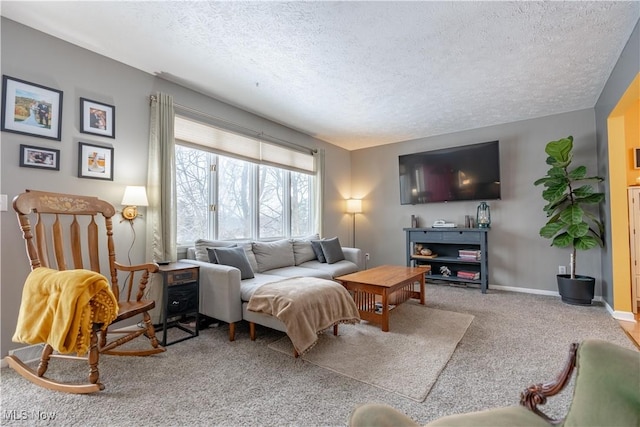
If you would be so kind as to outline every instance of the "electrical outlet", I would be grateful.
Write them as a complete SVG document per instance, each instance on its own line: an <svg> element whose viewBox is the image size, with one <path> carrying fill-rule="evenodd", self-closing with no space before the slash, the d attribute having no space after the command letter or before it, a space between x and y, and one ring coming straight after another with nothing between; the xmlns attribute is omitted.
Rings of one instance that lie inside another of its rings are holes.
<svg viewBox="0 0 640 427"><path fill-rule="evenodd" d="M566 274L566 266L563 266L562 265L558 266L559 275L560 274Z"/></svg>
<svg viewBox="0 0 640 427"><path fill-rule="evenodd" d="M365 253L365 258L368 262L370 259L370 255L369 253Z"/></svg>

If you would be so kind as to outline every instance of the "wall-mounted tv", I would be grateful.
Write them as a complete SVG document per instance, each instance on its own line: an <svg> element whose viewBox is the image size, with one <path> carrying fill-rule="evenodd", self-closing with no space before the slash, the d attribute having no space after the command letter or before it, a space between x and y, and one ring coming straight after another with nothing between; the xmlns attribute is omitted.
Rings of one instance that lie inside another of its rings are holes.
<svg viewBox="0 0 640 427"><path fill-rule="evenodd" d="M399 156L400 199L402 204L415 204L469 200L493 200L501 198L500 179L499 140L482 143L403 155Z"/></svg>

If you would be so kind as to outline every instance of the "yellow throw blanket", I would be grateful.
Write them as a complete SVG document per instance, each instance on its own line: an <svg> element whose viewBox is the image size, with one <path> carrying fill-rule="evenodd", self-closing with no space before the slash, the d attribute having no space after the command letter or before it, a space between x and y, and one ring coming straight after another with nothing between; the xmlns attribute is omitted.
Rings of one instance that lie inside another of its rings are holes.
<svg viewBox="0 0 640 427"><path fill-rule="evenodd" d="M297 352L301 355L311 349L317 342L319 333L332 326L339 323L360 323L360 318L357 307L348 291L342 285L329 280L311 277L297 277L263 285L258 288L251 297L247 307L248 310L272 315L284 323L287 329L287 334L290 338Z"/></svg>
<svg viewBox="0 0 640 427"><path fill-rule="evenodd" d="M61 271L40 267L32 271L25 281L17 326L12 341L30 344L49 343L57 352L65 354L75 352L83 356L89 349L92 323L103 323L105 328L117 317L118 303L110 287L108 280L101 274L82 269Z"/></svg>

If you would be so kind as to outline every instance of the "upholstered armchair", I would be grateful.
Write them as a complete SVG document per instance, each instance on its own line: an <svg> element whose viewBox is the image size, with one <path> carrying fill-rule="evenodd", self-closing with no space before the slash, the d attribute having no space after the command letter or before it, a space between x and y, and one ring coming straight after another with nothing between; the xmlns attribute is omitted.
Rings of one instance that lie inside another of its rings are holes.
<svg viewBox="0 0 640 427"><path fill-rule="evenodd" d="M454 427L547 427L556 425L589 427L618 426L640 426L640 352L623 348L608 342L596 340L586 340L580 344L572 344L568 361L564 369L555 381L549 383L532 385L521 393L520 406L505 407L464 414L450 415L425 424L430 427L442 426ZM349 420L349 427L420 426L415 421L391 407L379 404L366 404L355 409ZM558 394L568 382L575 367L576 373L574 395L568 412L563 419L555 420L545 415L537 406L546 403L548 397Z"/></svg>

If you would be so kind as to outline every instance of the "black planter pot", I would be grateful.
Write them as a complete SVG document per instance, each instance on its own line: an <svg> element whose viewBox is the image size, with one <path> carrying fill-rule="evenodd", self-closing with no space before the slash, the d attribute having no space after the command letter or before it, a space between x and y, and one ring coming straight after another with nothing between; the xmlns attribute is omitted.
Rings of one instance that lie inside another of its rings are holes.
<svg viewBox="0 0 640 427"><path fill-rule="evenodd" d="M595 280L593 277L577 275L572 279L569 274L558 274L557 279L558 288L562 301L568 304L577 305L591 305L594 296Z"/></svg>

